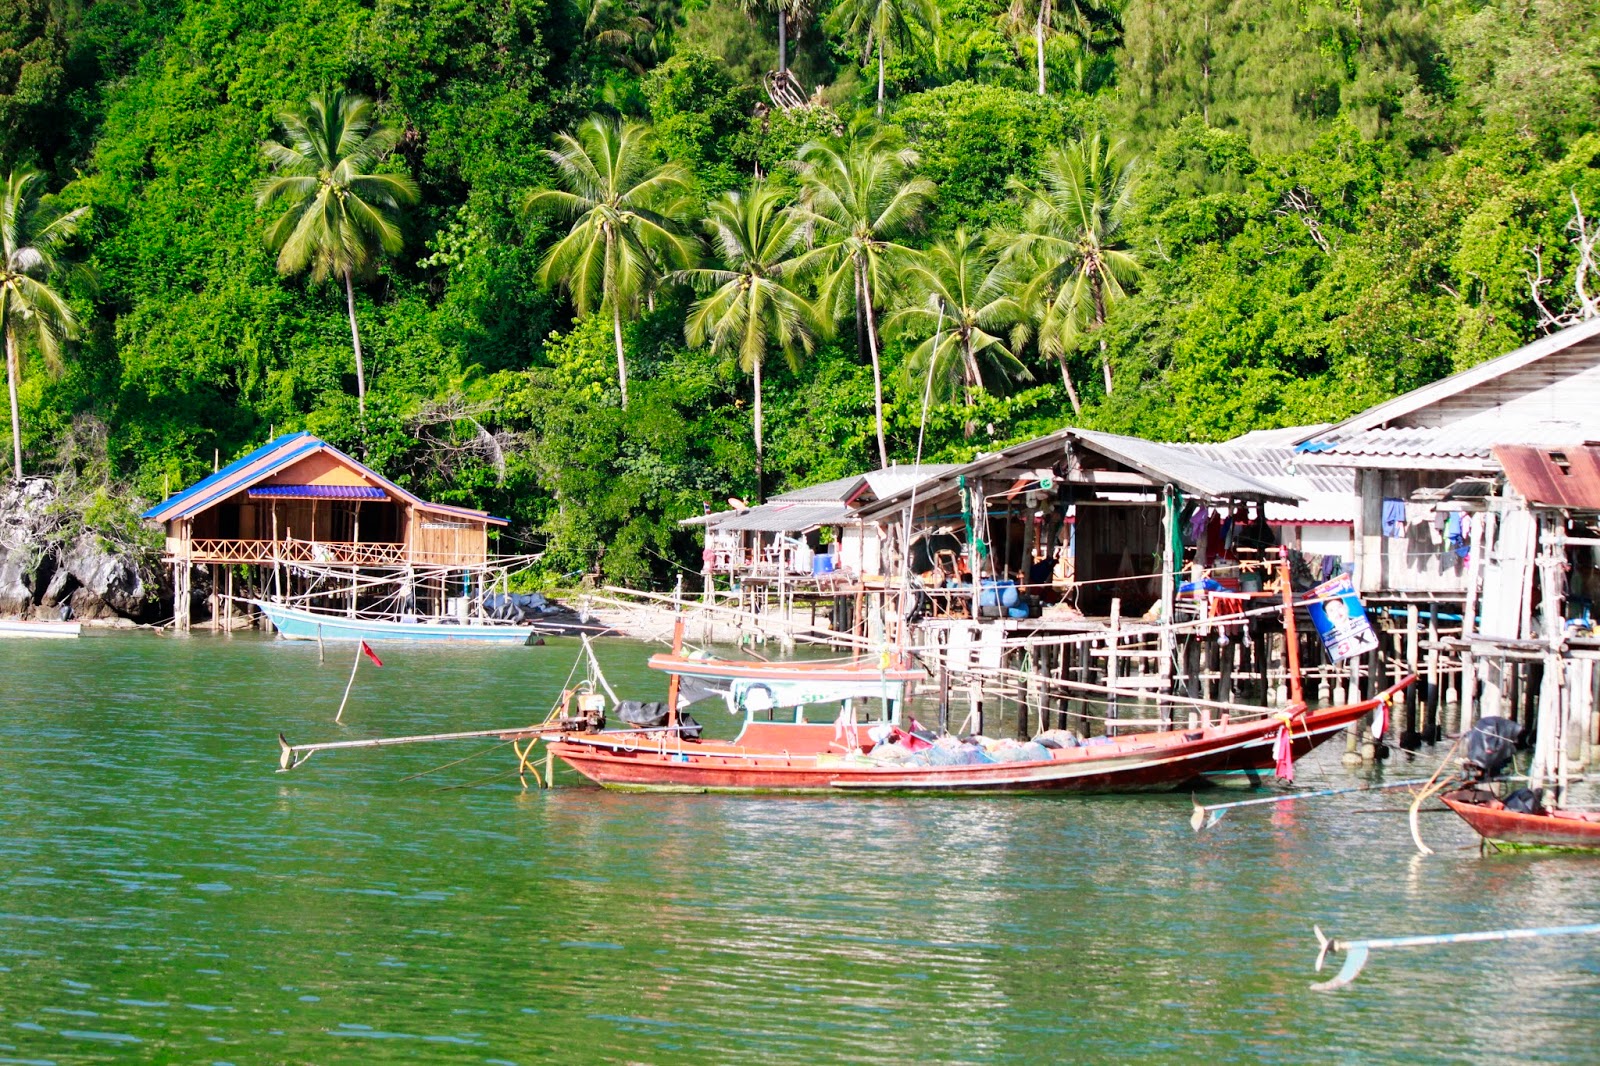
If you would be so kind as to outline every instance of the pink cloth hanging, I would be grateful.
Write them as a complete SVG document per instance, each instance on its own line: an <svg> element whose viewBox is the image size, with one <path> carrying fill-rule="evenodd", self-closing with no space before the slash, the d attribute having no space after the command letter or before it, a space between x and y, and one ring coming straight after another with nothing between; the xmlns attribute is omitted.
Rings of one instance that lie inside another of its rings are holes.
<svg viewBox="0 0 1600 1066"><path fill-rule="evenodd" d="M1292 742L1288 723L1281 725L1274 742L1275 773L1278 778L1292 782L1294 777Z"/></svg>

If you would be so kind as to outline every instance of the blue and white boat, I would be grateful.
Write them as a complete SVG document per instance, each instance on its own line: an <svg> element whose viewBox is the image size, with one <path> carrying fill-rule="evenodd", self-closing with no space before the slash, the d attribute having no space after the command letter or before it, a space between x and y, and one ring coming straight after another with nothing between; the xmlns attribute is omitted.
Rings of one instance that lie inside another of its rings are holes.
<svg viewBox="0 0 1600 1066"><path fill-rule="evenodd" d="M411 621L355 617L331 612L315 611L259 600L250 600L271 621L281 639L332 642L366 641L370 644L400 641L414 642L525 645L533 642L538 633L537 627L492 621Z"/></svg>

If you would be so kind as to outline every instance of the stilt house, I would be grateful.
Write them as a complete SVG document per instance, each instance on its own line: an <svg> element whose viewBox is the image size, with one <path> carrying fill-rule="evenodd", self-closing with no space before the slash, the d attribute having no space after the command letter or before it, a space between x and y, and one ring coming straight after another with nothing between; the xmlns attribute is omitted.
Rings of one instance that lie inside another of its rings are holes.
<svg viewBox="0 0 1600 1066"><path fill-rule="evenodd" d="M257 578L270 569L276 594L284 590L283 568L346 571L396 569L436 579L436 607L442 611L449 573L481 570L490 558L488 529L507 522L480 510L427 502L308 432L282 435L143 513L144 520L163 525L166 535L165 562L172 567L180 627L187 622L193 567L211 567L215 598L219 568L254 567ZM417 592L425 601L431 588L424 579Z"/></svg>

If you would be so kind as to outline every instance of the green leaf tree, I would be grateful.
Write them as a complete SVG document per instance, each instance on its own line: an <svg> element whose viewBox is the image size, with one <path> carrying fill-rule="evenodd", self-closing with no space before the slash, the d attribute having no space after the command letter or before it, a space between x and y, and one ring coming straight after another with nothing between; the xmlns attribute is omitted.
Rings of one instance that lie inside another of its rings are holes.
<svg viewBox="0 0 1600 1066"><path fill-rule="evenodd" d="M806 263L814 259L826 272L820 288L837 317L848 299L855 308L859 348L864 340L872 362L877 439L881 466L888 466L881 367L876 310L896 288L896 269L913 255L911 249L893 240L917 227L936 190L932 181L911 174L919 158L914 150L901 146L889 131L856 129L845 137L809 143L800 152L801 207L812 235L813 247Z"/></svg>
<svg viewBox="0 0 1600 1066"><path fill-rule="evenodd" d="M875 53L877 65L876 114L879 119L883 119L885 104L885 50L891 47L906 47L920 35L936 35L940 19L939 10L935 0L845 0L834 12L832 19L835 31L856 40L861 50L861 65L866 69Z"/></svg>
<svg viewBox="0 0 1600 1066"><path fill-rule="evenodd" d="M51 369L59 368L61 341L77 337L79 321L66 299L48 283L65 269L58 256L86 220L91 210L83 206L64 213L54 213L39 204L45 175L33 170L12 170L0 192L0 315L5 341L15 479L23 479L18 389L20 374L20 342L31 336Z"/></svg>
<svg viewBox="0 0 1600 1066"><path fill-rule="evenodd" d="M278 116L288 144L270 141L262 146L263 155L277 173L257 184L257 204L265 208L283 202L287 207L267 229L267 244L278 253L278 271L290 275L309 269L314 284L335 276L344 282L357 376L358 408L364 417L366 388L363 357L354 299L354 280L371 272L382 254L397 254L405 243L397 220L402 206L416 203L421 197L416 183L404 174L370 172L396 145L401 131L380 121L372 100L340 91L310 96L305 111L288 111Z"/></svg>
<svg viewBox="0 0 1600 1066"><path fill-rule="evenodd" d="M978 393L985 391L985 365L998 385L1033 377L1001 334L1009 327L1020 326L1025 311L1014 296L1015 276L1012 264L1005 262L981 239L959 226L950 239L938 242L908 265L909 281L918 298L886 319L885 331L927 338L909 356L908 369L916 382L930 374L942 397L960 386L966 406L972 407ZM964 433L970 438L976 427L969 420Z"/></svg>
<svg viewBox="0 0 1600 1066"><path fill-rule="evenodd" d="M1104 325L1109 308L1126 295L1128 285L1141 271L1136 258L1121 245L1124 223L1133 203L1136 160L1124 151L1121 143L1108 143L1099 134L1047 151L1040 167L1040 184L1030 186L1013 178L1008 184L1023 197L1022 230L1009 242L1020 275L1033 277L1023 290L1023 300L1035 310L1041 353L1056 356L1074 413L1081 413L1081 403L1068 366L1068 357L1081 338ZM1103 344L1101 362L1107 396L1114 390L1111 369Z"/></svg>
<svg viewBox="0 0 1600 1066"><path fill-rule="evenodd" d="M691 179L686 169L676 163L658 164L649 152L650 129L646 124L590 116L576 134L564 133L557 137L558 148L546 152L565 188L535 190L524 200L524 211L549 213L575 220L568 232L546 254L541 269L541 281L567 289L579 314L608 313L611 318L622 404L628 406L627 366L622 324L624 313L632 315L655 283L673 268L687 268L694 259L694 244L682 234L677 220L683 214Z"/></svg>
<svg viewBox="0 0 1600 1066"><path fill-rule="evenodd" d="M809 354L822 328L815 309L796 288L804 261L805 219L790 208L783 193L758 182L746 193L731 190L710 203L704 225L725 267L688 270L675 275L702 294L692 307L685 323L685 337L691 345L708 344L716 356L736 355L743 370L753 375L755 466L758 502L764 495L763 364L774 343L795 370L803 354Z"/></svg>

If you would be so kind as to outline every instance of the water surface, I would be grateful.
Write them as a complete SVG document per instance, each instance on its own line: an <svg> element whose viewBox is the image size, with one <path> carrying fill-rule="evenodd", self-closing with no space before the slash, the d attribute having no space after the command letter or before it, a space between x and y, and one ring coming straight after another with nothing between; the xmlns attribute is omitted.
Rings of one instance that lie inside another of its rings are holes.
<svg viewBox="0 0 1600 1066"><path fill-rule="evenodd" d="M384 649L385 668L363 667L342 727L331 721L350 668L346 653L258 638L90 634L79 641L0 642L0 1062L229 1062L1125 1062L1594 1062L1600 1059L1600 941L1567 940L1380 953L1350 991L1312 994L1313 922L1340 936L1383 935L1600 921L1600 858L1478 855L1468 831L1449 815L1424 821L1438 856L1415 856L1401 817L1363 812L1402 801L1362 795L1237 812L1199 838L1188 827L1188 797L772 798L613 795L581 785L567 772L551 792L523 792L490 744L322 754L291 774L275 774L277 731L297 741L506 726L541 718L574 664L574 641L533 649ZM624 697L661 698L640 643L604 645L608 676ZM1301 785L1352 781L1333 752L1301 767ZM479 757L412 780L407 777L481 751Z"/></svg>

